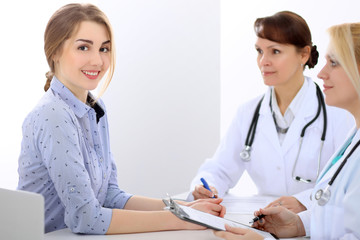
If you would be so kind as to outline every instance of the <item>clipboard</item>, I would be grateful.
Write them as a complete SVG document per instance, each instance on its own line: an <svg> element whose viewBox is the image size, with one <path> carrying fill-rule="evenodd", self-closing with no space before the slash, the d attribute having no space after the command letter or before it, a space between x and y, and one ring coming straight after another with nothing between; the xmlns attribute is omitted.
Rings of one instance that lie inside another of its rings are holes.
<svg viewBox="0 0 360 240"><path fill-rule="evenodd" d="M212 229L220 231L225 231L225 224L236 227L242 227L240 228L250 229L258 233L266 238L278 239L276 236L268 232L262 231L255 228L250 227L244 224L231 220L215 216L195 209L185 206L177 204L169 195L169 200L163 199L163 201L166 205L165 209L171 211L174 215L183 220L206 227Z"/></svg>

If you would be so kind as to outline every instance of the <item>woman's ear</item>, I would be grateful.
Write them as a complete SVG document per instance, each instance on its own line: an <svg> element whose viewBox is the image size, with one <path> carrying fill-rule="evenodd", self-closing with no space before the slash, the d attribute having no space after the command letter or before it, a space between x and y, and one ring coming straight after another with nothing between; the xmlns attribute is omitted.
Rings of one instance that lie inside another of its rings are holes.
<svg viewBox="0 0 360 240"><path fill-rule="evenodd" d="M52 60L55 65L56 61L57 63L59 59L59 52L58 51L53 55Z"/></svg>
<svg viewBox="0 0 360 240"><path fill-rule="evenodd" d="M62 52L62 48L58 49L52 57L52 62L54 69L58 68L56 66L58 65L60 57L61 57Z"/></svg>
<svg viewBox="0 0 360 240"><path fill-rule="evenodd" d="M301 51L301 62L304 66L305 64L308 60L310 57L311 51L311 47L309 46L305 46Z"/></svg>
<svg viewBox="0 0 360 240"><path fill-rule="evenodd" d="M52 59L55 65L57 62L58 62L61 57L63 51L64 45L63 43L56 51L53 56Z"/></svg>

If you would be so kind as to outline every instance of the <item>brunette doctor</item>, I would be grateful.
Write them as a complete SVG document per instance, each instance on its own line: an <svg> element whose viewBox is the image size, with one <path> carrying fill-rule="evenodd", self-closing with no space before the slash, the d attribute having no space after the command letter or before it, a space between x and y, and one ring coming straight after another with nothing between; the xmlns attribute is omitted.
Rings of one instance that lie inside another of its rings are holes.
<svg viewBox="0 0 360 240"><path fill-rule="evenodd" d="M356 121L356 128L350 131L346 139L325 166L318 179L312 194L312 204L310 210L295 214L283 207L272 207L258 211L255 215L266 214L265 218L255 223L254 226L276 234L280 238L310 235L312 239L360 239L360 210L359 206L360 198L360 133L359 129L360 125L360 22L334 26L329 29L330 42L326 58L326 64L317 76L324 81L324 91L327 104L345 109L353 115ZM217 232L216 235L226 239L250 239L254 240L263 238L252 231L228 227L228 232Z"/></svg>
<svg viewBox="0 0 360 240"><path fill-rule="evenodd" d="M271 16L257 19L254 24L254 29L257 36L255 48L258 53L257 63L265 84L270 87L265 94L257 97L240 106L228 130L217 149L213 157L204 162L191 184L191 193L188 200L217 196L222 197L231 188L235 186L246 169L255 184L260 195L284 196L277 200L276 204L279 204L295 212L305 211L310 205L310 193L321 170L329 158L340 145L348 132L354 125L353 117L344 110L332 107L325 106L322 92L319 88L310 78L303 75L304 67L312 68L316 65L318 58L318 52L312 42L311 35L308 25L302 17L292 12L284 11ZM200 181L201 176L208 181L211 191L204 188Z"/></svg>

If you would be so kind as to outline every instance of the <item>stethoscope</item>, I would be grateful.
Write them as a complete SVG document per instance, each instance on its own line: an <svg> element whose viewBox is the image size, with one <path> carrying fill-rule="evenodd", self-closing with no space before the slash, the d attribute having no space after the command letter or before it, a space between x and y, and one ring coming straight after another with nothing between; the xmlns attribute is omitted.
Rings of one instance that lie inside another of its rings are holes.
<svg viewBox="0 0 360 240"><path fill-rule="evenodd" d="M330 188L340 172L346 163L348 159L360 144L360 139L354 146L344 160L340 165L334 174L328 184L323 191L323 189L319 189L315 194L315 199L316 199L319 206L324 206L329 200L331 196L331 193Z"/></svg>
<svg viewBox="0 0 360 240"><path fill-rule="evenodd" d="M314 82L316 86L316 91L318 102L318 109L316 114L314 118L305 125L302 130L300 136L300 143L295 162L293 167L292 174L292 178L296 181L307 183L311 183L311 182L315 181L318 176L320 171L320 167L322 150L326 135L327 123L327 113L324 98L320 89L318 85ZM323 110L323 130L321 138L321 142L318 160L317 174L315 180L308 179L304 179L299 176L295 176L295 171L302 146L303 138L305 134L306 129L313 123L314 123L319 116L321 111L321 107ZM255 110L248 132L245 142L245 145L243 149L240 153L240 158L245 162L249 162L251 159L251 147L253 143L257 125L258 121L260 108L264 97L264 95L260 100ZM269 104L272 110L271 102L271 96ZM274 121L276 122L273 114Z"/></svg>

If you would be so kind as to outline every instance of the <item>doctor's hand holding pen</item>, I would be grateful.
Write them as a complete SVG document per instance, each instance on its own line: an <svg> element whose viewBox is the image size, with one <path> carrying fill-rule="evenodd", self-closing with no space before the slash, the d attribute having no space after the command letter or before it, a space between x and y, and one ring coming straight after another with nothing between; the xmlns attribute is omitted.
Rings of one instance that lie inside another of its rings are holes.
<svg viewBox="0 0 360 240"><path fill-rule="evenodd" d="M204 178L202 178L200 179L203 184L196 185L194 191L192 192L192 196L193 194L195 200L198 199L217 198L218 198L218 193L215 187L208 185L208 184Z"/></svg>
<svg viewBox="0 0 360 240"><path fill-rule="evenodd" d="M292 196L283 196L279 198L268 204L265 208L273 207L277 206L281 206L286 208L295 213L298 213L307 210L307 209L299 200Z"/></svg>
<svg viewBox="0 0 360 240"><path fill-rule="evenodd" d="M260 230L266 231L271 233L275 235L280 238L288 238L301 236L305 236L305 229L303 224L299 216L286 208L284 207L278 206L276 207L270 207L266 209L261 209L255 212L255 216L265 215L260 220L255 222L252 226ZM264 239L262 236L256 233L251 230L228 226L226 224L226 231L216 231L215 235L224 239L232 240L241 239L257 240Z"/></svg>

